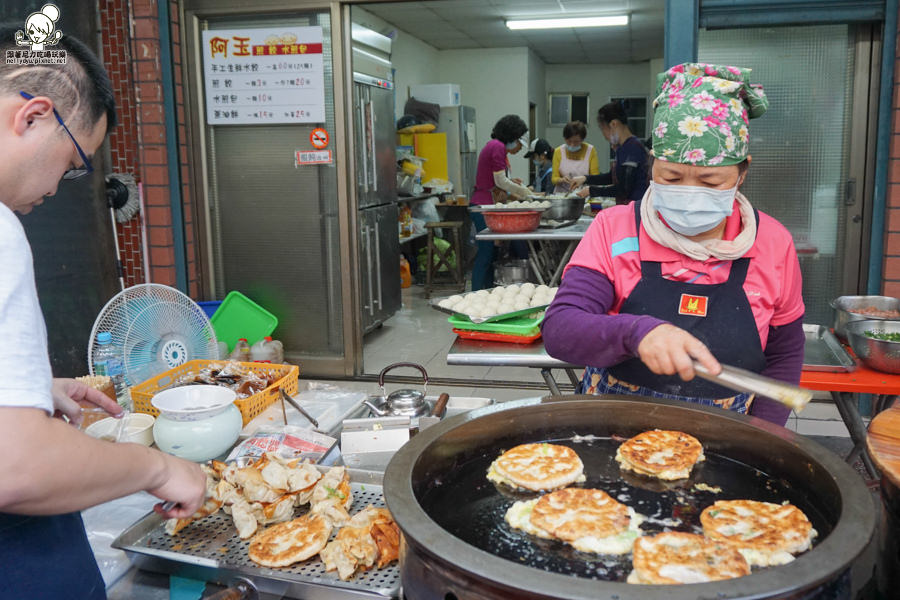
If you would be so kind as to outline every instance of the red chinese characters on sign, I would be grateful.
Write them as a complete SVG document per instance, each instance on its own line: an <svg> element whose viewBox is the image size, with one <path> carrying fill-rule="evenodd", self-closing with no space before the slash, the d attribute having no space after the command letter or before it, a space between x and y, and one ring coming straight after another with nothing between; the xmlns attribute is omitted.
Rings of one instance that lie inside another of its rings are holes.
<svg viewBox="0 0 900 600"><path fill-rule="evenodd" d="M250 37L245 37L233 36L231 39L219 37L214 37L209 40L210 48L211 58L216 58L216 54L220 54L224 57L228 58L228 45L232 40L234 44L232 56L251 56L249 45Z"/></svg>
<svg viewBox="0 0 900 600"><path fill-rule="evenodd" d="M691 295L687 294L682 294L680 300L678 314L703 317L707 316L708 301L708 297Z"/></svg>
<svg viewBox="0 0 900 600"><path fill-rule="evenodd" d="M253 55L290 55L313 54L321 54L323 47L321 43L311 43L307 44L285 44L253 45Z"/></svg>

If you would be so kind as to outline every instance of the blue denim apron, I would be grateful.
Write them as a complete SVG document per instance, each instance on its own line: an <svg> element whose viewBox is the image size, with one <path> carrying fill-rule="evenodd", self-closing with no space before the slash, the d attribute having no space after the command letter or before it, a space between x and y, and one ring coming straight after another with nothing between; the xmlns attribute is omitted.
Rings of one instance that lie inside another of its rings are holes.
<svg viewBox="0 0 900 600"><path fill-rule="evenodd" d="M0 598L14 600L105 600L107 596L104 583L86 535L80 513L76 512L62 515L48 516L28 516L0 513Z"/></svg>
<svg viewBox="0 0 900 600"><path fill-rule="evenodd" d="M661 262L641 261L641 278L620 309L620 313L648 315L661 319L687 331L704 343L719 362L761 373L766 364L751 306L743 289L750 258L744 257L732 262L728 279L720 284L697 284L666 279L661 275ZM655 375L637 356L607 368L587 367L580 386L579 393L610 394L634 394L657 398L675 399L698 404L719 407L747 415L753 399L753 394L734 395L733 391L697 377L686 383L679 376ZM641 232L640 202L634 202L636 232Z"/></svg>

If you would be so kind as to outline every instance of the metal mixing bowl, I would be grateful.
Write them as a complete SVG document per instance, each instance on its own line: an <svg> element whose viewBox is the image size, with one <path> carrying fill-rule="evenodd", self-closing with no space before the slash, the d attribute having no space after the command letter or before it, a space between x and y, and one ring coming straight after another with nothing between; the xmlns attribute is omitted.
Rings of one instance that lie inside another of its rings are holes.
<svg viewBox="0 0 900 600"><path fill-rule="evenodd" d="M841 296L832 301L831 305L835 310L835 316L834 331L838 338L845 342L849 342L846 330L848 322L864 320L876 320L883 321L896 319L872 316L853 311L872 307L879 310L900 310L900 299L886 296L863 295L865 296Z"/></svg>
<svg viewBox="0 0 900 600"><path fill-rule="evenodd" d="M854 352L867 367L884 372L900 374L900 342L896 342L876 339L867 336L865 332L882 333L900 333L900 321L894 321L870 319L866 320L855 320L847 323L846 328L850 344Z"/></svg>
<svg viewBox="0 0 900 600"><path fill-rule="evenodd" d="M570 196L565 198L557 198L548 200L551 204L550 208L544 211L541 218L545 220L567 221L572 220L577 220L581 215L584 207L585 199L577 196Z"/></svg>

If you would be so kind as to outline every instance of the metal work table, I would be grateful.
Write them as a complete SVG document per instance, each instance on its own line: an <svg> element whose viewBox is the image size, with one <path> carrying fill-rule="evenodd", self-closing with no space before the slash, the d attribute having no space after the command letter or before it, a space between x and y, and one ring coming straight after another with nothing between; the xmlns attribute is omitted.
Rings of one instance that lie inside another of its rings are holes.
<svg viewBox="0 0 900 600"><path fill-rule="evenodd" d="M839 373L803 370L801 374L800 386L810 390L829 391L854 444L854 448L845 459L851 463L859 456L872 477L877 477L877 471L865 451L867 429L858 409L858 394L865 393L877 395L879 399L873 407L873 414L886 407L900 394L900 376L871 370L860 364L856 371ZM552 374L552 368L564 369L573 385L577 386L579 379L574 370L582 368L548 356L542 340L529 344L511 344L499 342L484 342L458 338L447 353L447 364L452 365L501 366L539 368L544 380L552 394L560 395L559 387Z"/></svg>
<svg viewBox="0 0 900 600"><path fill-rule="evenodd" d="M539 368L542 376L548 388L553 395L561 395L558 385L552 374L552 368L564 369L573 386L578 386L579 379L574 370L583 367L561 361L546 354L542 340L529 344L515 344L499 342L468 340L458 337L448 352L447 359L448 365L501 366Z"/></svg>
<svg viewBox="0 0 900 600"><path fill-rule="evenodd" d="M589 216L582 216L573 224L565 227L553 228L539 228L531 232L519 233L495 233L488 228L476 233L476 241L505 241L522 240L526 241L529 247L529 262L540 284L552 286L558 285L563 269L568 262L578 243L584 236L593 219ZM565 249L561 253L554 242L567 242Z"/></svg>

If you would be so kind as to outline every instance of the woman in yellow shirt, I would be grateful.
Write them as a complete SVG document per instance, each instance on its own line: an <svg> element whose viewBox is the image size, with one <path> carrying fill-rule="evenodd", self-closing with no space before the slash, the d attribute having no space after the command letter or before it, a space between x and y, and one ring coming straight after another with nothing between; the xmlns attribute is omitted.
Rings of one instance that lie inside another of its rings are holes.
<svg viewBox="0 0 900 600"><path fill-rule="evenodd" d="M598 155L596 150L592 145L584 143L587 133L586 125L579 121L570 121L563 129L564 144L556 148L553 155L552 174L551 178L554 185L554 194L566 194L574 190L573 179L579 176L596 175L600 174Z"/></svg>

